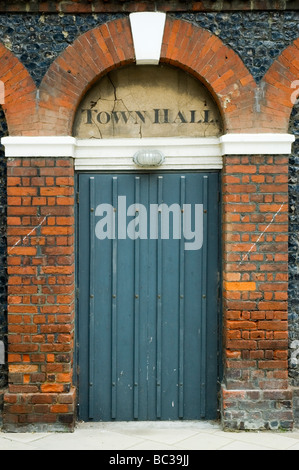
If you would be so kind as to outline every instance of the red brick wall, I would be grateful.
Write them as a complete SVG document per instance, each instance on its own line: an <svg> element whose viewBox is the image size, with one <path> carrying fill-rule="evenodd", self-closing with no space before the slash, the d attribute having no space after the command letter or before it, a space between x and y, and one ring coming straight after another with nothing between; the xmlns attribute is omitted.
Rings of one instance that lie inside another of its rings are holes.
<svg viewBox="0 0 299 470"><path fill-rule="evenodd" d="M288 386L288 214L288 156L231 156L225 158L223 178L223 303L224 323L223 327L224 347L224 380L222 393L223 425L232 428L244 429L277 427L289 429L292 425L292 394Z"/></svg>
<svg viewBox="0 0 299 470"><path fill-rule="evenodd" d="M8 298L9 350L8 358L9 368L9 390L5 397L4 415L7 426L14 423L28 425L41 422L56 425L69 425L73 423L74 407L74 394L72 386L74 340L74 175L72 159L30 159L9 159L8 164L8 271L9 277Z"/></svg>
<svg viewBox="0 0 299 470"><path fill-rule="evenodd" d="M288 359L287 305L288 273L288 157L272 156L226 156L223 177L223 260L225 329L226 365L227 388L286 388ZM241 371L237 378L231 371Z"/></svg>

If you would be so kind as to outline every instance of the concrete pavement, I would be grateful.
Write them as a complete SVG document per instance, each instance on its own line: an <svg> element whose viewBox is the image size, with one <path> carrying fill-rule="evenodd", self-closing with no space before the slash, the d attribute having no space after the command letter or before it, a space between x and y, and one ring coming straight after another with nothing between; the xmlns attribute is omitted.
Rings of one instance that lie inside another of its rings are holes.
<svg viewBox="0 0 299 470"><path fill-rule="evenodd" d="M188 422L172 422L86 423L78 423L74 433L6 433L0 432L0 450L108 450L112 451L131 450L134 456L134 451L147 450L165 451L210 450L299 450L299 429L292 432L277 432L273 431L253 432L223 432L218 422L200 422L190 421Z"/></svg>

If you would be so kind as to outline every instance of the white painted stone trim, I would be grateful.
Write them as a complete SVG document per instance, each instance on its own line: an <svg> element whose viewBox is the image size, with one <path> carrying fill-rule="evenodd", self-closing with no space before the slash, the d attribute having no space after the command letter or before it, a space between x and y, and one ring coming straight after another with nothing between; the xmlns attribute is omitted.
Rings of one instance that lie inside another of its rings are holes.
<svg viewBox="0 0 299 470"><path fill-rule="evenodd" d="M166 159L160 169L221 169L223 165L221 153L221 147L218 138L155 138L133 139L89 139L83 140L72 137L9 137L2 138L2 143L5 147L5 153L7 158L20 157L71 157L75 159L75 170L111 170L116 169L131 170L139 168L133 161L134 154L141 149L156 149L162 152Z"/></svg>
<svg viewBox="0 0 299 470"><path fill-rule="evenodd" d="M295 140L295 136L290 134L278 134L267 133L263 134L226 134L219 138L222 150L222 155L257 155L259 154L264 155L268 154L272 155L287 154L291 153L292 144Z"/></svg>
<svg viewBox="0 0 299 470"><path fill-rule="evenodd" d="M187 139L173 138L146 138L144 139L114 139L108 140L78 140L76 149L75 166L76 170L115 169L132 170L140 168L133 162L133 158L136 152L141 149L157 149L164 155L165 161L158 169L201 169L206 168L221 169L223 165L218 138Z"/></svg>
<svg viewBox="0 0 299 470"><path fill-rule="evenodd" d="M166 14L158 12L139 12L130 14L131 29L135 51L136 63L137 65L152 64L157 65L160 60L161 50L166 18Z"/></svg>
<svg viewBox="0 0 299 470"><path fill-rule="evenodd" d="M133 163L133 158L136 152L141 149L155 149L161 151L165 157L165 162L158 168L163 169L191 170L200 169L221 169L223 165L223 155L264 155L268 154L277 155L290 155L295 136L287 134L228 134L221 137L195 138L155 138L133 139L89 139L83 140L68 136L30 137L5 137L0 140L5 147L5 153L7 158L30 157L70 157L75 159L75 170L133 170L139 167Z"/></svg>
<svg viewBox="0 0 299 470"><path fill-rule="evenodd" d="M73 157L75 153L76 141L75 137L67 136L15 136L17 137L9 136L1 138L1 143L4 144L6 157Z"/></svg>

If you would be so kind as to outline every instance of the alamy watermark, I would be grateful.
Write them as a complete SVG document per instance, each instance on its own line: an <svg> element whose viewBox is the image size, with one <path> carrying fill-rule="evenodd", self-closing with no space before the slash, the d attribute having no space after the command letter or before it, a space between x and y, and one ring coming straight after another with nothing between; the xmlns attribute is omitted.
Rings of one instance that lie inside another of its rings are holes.
<svg viewBox="0 0 299 470"><path fill-rule="evenodd" d="M148 209L145 205L139 203L135 203L127 207L127 201L126 196L119 196L118 199L117 209L110 204L100 204L96 207L95 216L100 218L95 227L95 235L100 240L108 239L112 240L116 239L121 240L128 238L132 240L143 239L164 240L175 239L180 240L184 239L184 250L200 250L203 244L203 218L204 210L202 204L184 204L181 206L175 203L169 206L165 203L157 204L150 204Z"/></svg>

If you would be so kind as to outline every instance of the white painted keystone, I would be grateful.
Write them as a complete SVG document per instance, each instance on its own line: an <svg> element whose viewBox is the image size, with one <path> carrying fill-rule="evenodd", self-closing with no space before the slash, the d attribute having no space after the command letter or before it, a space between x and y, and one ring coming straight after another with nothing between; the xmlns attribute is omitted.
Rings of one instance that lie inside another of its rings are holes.
<svg viewBox="0 0 299 470"><path fill-rule="evenodd" d="M138 65L150 64L157 65L160 60L161 50L166 18L166 14L158 12L138 12L130 14L130 20L133 39L135 51L136 63Z"/></svg>

